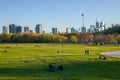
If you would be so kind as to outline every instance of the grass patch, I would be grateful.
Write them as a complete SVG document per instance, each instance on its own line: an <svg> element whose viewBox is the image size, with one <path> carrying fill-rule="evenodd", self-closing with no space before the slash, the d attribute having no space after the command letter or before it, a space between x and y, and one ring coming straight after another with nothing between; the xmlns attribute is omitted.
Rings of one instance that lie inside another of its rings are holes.
<svg viewBox="0 0 120 80"><path fill-rule="evenodd" d="M36 44L18 44L17 46L14 44L4 44L0 45L0 80L9 79L30 80L28 79L37 80L119 80L120 78L120 68L119 70L120 64L120 59L118 58L110 58L109 56L107 60L98 60L98 57L101 52L113 51L120 50L120 47L118 46L85 46L77 44L37 44L39 45L40 45L40 48L36 48L34 47ZM56 70L55 72L51 72L48 70L48 66L50 63L54 63L53 65L57 68L61 63L65 68L66 69L62 71ZM90 55L85 55L84 51L87 49L90 50ZM59 48L60 52L58 55L57 51ZM2 50L7 50L7 52L2 52ZM6 46L8 46L11 48L6 48Z"/></svg>

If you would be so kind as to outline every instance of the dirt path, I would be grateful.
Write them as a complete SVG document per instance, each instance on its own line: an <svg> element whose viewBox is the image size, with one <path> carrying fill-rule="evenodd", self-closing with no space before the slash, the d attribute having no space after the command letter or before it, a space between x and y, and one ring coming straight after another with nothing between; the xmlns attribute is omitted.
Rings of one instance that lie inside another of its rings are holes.
<svg viewBox="0 0 120 80"><path fill-rule="evenodd" d="M103 55L107 56L120 58L120 51L113 51L111 52L102 52L101 55Z"/></svg>

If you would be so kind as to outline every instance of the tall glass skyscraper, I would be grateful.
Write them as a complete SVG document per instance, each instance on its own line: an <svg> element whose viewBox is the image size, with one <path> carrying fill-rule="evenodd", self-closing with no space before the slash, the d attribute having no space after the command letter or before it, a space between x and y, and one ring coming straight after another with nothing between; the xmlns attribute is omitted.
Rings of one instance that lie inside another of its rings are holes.
<svg viewBox="0 0 120 80"><path fill-rule="evenodd" d="M9 34L9 27L7 26L3 26L3 34Z"/></svg>
<svg viewBox="0 0 120 80"><path fill-rule="evenodd" d="M16 33L16 27L18 27L14 24L10 24L9 27L9 33Z"/></svg>
<svg viewBox="0 0 120 80"><path fill-rule="evenodd" d="M42 34L43 32L42 28L42 24L37 24L35 30L36 33Z"/></svg>
<svg viewBox="0 0 120 80"><path fill-rule="evenodd" d="M17 25L16 30L17 35L19 33L23 33L23 31L22 26L18 26Z"/></svg>
<svg viewBox="0 0 120 80"><path fill-rule="evenodd" d="M52 28L52 34L57 34L57 28Z"/></svg>
<svg viewBox="0 0 120 80"><path fill-rule="evenodd" d="M24 34L29 34L30 32L29 27L24 27Z"/></svg>

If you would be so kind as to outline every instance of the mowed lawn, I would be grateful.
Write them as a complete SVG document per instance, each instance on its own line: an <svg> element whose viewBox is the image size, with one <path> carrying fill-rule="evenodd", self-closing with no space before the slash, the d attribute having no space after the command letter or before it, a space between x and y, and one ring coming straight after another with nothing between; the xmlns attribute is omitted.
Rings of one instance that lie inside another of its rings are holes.
<svg viewBox="0 0 120 80"><path fill-rule="evenodd" d="M9 80L7 79L14 80L120 80L120 58L114 58L108 57L107 60L98 60L98 57L101 52L114 51L120 50L120 47L118 46L86 46L78 44L16 44L0 44L0 80ZM55 72L51 72L48 70L48 66L51 62L55 67L56 68ZM63 65L65 69L62 71L58 70L57 67L61 64ZM90 54L89 55L85 55L85 50L89 50L90 52ZM61 52L57 53L58 49Z"/></svg>

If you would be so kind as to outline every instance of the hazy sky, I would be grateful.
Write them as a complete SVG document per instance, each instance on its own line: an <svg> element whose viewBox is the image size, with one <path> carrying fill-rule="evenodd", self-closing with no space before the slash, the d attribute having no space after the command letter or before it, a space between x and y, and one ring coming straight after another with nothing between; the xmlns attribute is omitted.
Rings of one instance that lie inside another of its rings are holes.
<svg viewBox="0 0 120 80"><path fill-rule="evenodd" d="M75 27L76 29L81 27L82 25L82 19L81 14L84 13L85 15L85 26L88 28L91 24L95 24L96 18L100 21L104 21L109 27L112 23L120 23L120 0L0 0L0 24L1 30L3 25L9 26L8 25L13 23L19 25L25 26L29 26L31 28L29 29L34 29L36 24L43 24L43 28L45 31L46 32L51 32L51 28L53 27L57 27L59 30L60 31L65 31L66 27Z"/></svg>

